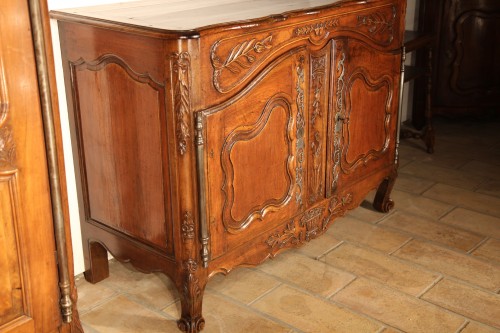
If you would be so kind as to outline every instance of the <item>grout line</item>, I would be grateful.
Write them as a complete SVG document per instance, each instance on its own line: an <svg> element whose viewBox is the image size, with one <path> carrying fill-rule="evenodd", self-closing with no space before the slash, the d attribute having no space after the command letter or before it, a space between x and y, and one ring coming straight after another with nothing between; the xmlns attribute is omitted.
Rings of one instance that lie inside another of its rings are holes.
<svg viewBox="0 0 500 333"><path fill-rule="evenodd" d="M463 331L469 324L470 322L469 320L465 320L465 322L459 327L455 333L459 333Z"/></svg>
<svg viewBox="0 0 500 333"><path fill-rule="evenodd" d="M283 285L283 282L277 280L275 281L279 282L277 285L265 292L260 295L256 298L250 302L246 304L245 305L250 307L252 305L263 298L277 289Z"/></svg>
<svg viewBox="0 0 500 333"><path fill-rule="evenodd" d="M392 251L386 254L389 256L393 257L392 255L400 249L402 248L413 240L414 240L414 237L410 236L410 237L395 249Z"/></svg>
<svg viewBox="0 0 500 333"><path fill-rule="evenodd" d="M330 299L334 296L339 293L343 290L345 289L355 281L358 279L358 278L359 277L352 273L349 274L352 274L354 276L351 280L342 287L337 290L326 296L324 296L328 299Z"/></svg>
<svg viewBox="0 0 500 333"><path fill-rule="evenodd" d="M490 238L491 237L484 237L482 240L466 252L469 254L469 255L487 242Z"/></svg>
<svg viewBox="0 0 500 333"><path fill-rule="evenodd" d="M428 287L424 288L422 292L416 295L415 297L421 299L421 297L425 294L430 290L442 280L444 279L444 276L442 275L440 275L437 279L432 282Z"/></svg>

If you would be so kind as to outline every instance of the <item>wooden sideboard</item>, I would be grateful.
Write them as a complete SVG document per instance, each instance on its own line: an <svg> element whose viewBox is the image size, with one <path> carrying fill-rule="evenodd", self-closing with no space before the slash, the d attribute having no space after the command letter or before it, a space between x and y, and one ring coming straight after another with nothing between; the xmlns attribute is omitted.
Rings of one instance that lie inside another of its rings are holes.
<svg viewBox="0 0 500 333"><path fill-rule="evenodd" d="M376 209L386 212L394 206L389 196L397 174L397 138L401 75L401 52L406 4L403 0L347 1L343 0L211 1L196 0L148 1L55 12L51 15L58 20L69 105L73 123L87 279L94 283L108 277L107 250L120 260L129 261L142 272L162 271L175 282L181 299L182 314L177 326L183 331L197 332L203 328L202 299L207 279L217 273L227 273L237 266L256 265L286 249L303 245L324 233L337 217L360 204L369 191L378 188L374 203Z"/></svg>

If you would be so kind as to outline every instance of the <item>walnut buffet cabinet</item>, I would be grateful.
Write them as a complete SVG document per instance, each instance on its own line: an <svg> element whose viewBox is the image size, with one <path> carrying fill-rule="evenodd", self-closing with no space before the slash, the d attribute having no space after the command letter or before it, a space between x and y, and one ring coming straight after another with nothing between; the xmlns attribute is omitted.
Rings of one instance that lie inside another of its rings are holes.
<svg viewBox="0 0 500 333"><path fill-rule="evenodd" d="M95 283L108 276L107 250L120 260L129 261L142 272L162 271L175 282L181 298L182 314L177 326L183 331L197 332L203 328L202 299L207 279L217 273L227 273L237 266L258 264L287 248L297 247L321 235L338 216L359 205L368 192L378 188L373 206L384 213L394 206L389 196L397 174L397 139L401 76L401 51L406 5L405 0L252 0L148 0L139 2L55 12L51 16L58 19L69 107L72 116L78 171L87 280Z"/></svg>

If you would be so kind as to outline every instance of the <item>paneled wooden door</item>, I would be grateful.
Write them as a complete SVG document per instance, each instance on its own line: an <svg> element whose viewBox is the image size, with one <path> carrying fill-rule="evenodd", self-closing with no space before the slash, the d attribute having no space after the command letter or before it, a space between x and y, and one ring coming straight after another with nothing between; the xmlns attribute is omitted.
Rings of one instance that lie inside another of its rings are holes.
<svg viewBox="0 0 500 333"><path fill-rule="evenodd" d="M45 136L49 135L44 130L42 114L43 106L54 98L44 99L43 88L39 88L40 77L37 73L37 67L35 50L44 51L35 46L32 31L38 32L42 39L48 41L48 24L46 3L42 2L11 0L2 0L0 6L0 208L0 332L38 332L42 333L69 331L79 326L76 319L73 325L64 325L60 304L61 294L59 285L58 260L56 241L52 203L54 191L51 191ZM50 42L46 42L48 53L43 54L49 61L47 74L50 78L50 87L54 84L52 57ZM38 21L44 29L35 29L33 23L33 3L38 7L38 13L44 13L43 19ZM68 291L73 287L71 282L61 284ZM62 249L71 259L71 249L66 247ZM63 234L63 238L69 245L69 234ZM60 147L60 137L58 132L53 140L59 140ZM56 164L62 167L60 156ZM67 216L67 208L61 214ZM65 188L63 179L61 188Z"/></svg>

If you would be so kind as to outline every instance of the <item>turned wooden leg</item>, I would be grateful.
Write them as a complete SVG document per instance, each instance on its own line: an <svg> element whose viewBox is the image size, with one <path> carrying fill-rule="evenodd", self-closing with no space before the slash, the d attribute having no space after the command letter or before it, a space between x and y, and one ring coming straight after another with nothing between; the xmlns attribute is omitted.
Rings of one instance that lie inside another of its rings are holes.
<svg viewBox="0 0 500 333"><path fill-rule="evenodd" d="M390 211L394 207L394 203L390 196L396 179L397 173L393 171L393 174L383 180L379 186L376 193L373 205L375 209L381 212L386 213Z"/></svg>
<svg viewBox="0 0 500 333"><path fill-rule="evenodd" d="M109 266L108 261L107 250L100 243L96 242L88 242L86 251L85 260L85 269L84 276L87 281L94 284L101 281L109 276Z"/></svg>
<svg viewBox="0 0 500 333"><path fill-rule="evenodd" d="M179 329L184 332L191 333L199 333L204 327L205 321L202 315L202 303L204 291L206 283L206 278L200 275L198 269L198 265L195 260L189 259L184 264L184 273L183 284L178 286L181 302L182 311L181 316L177 323Z"/></svg>

